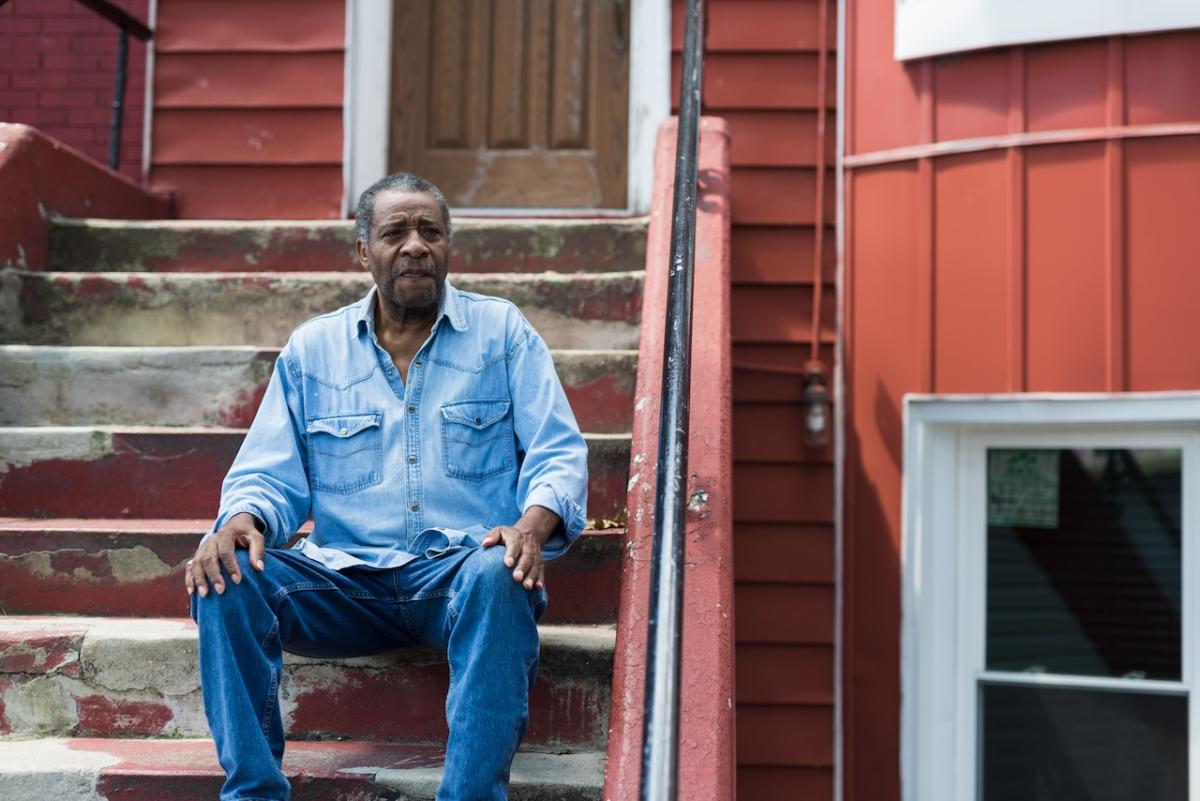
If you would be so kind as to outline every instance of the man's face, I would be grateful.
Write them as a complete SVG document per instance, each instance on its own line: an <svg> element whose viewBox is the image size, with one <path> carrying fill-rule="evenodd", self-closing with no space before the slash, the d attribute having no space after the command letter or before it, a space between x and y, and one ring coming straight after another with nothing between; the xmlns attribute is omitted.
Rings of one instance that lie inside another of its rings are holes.
<svg viewBox="0 0 1200 801"><path fill-rule="evenodd" d="M449 243L442 214L434 198L427 193L391 190L386 190L377 194L369 242L357 241L356 247L360 263L372 274L382 300L403 311L424 311L439 305L447 273L449 257Z"/></svg>

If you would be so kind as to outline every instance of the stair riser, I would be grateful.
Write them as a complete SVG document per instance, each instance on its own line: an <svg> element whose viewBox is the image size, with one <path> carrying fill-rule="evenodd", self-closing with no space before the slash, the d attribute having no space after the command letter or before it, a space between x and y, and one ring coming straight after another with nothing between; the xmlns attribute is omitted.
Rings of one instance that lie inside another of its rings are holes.
<svg viewBox="0 0 1200 801"><path fill-rule="evenodd" d="M211 740L193 739L160 740L79 738L12 742L0 745L0 799L44 799L56 801L212 801L217 795L223 778ZM338 741L315 742L295 741L288 743L281 768L291 785L291 801L432 801L442 773L443 749L434 746ZM599 801L602 797L603 753L588 751L561 754L522 750L514 759L508 797L513 801Z"/></svg>
<svg viewBox="0 0 1200 801"><path fill-rule="evenodd" d="M96 429L0 429L0 453L9 464L0 466L0 515L18 517L89 517L206 518L216 514L221 483L238 450L244 435L241 431L115 432ZM589 517L619 518L625 502L625 478L629 456L628 438L589 438Z"/></svg>
<svg viewBox="0 0 1200 801"><path fill-rule="evenodd" d="M158 641L115 640L61 632L0 639L1 729L11 737L81 736L162 737L209 737L200 690L195 632ZM290 739L349 738L389 742L436 743L445 741L444 700L449 681L445 664L429 651L410 651L356 660L316 660L287 656L280 691L281 710ZM608 712L611 653L590 654L587 662L578 652L556 653L553 648L544 648L541 669L530 699L531 718L525 743L542 746L580 748L603 748Z"/></svg>
<svg viewBox="0 0 1200 801"><path fill-rule="evenodd" d="M129 348L79 348L0 346L0 425L211 425L246 428L252 421L279 352L271 349ZM631 430L636 353L555 351L556 367L573 410L583 430L598 433L625 432Z"/></svg>
<svg viewBox="0 0 1200 801"><path fill-rule="evenodd" d="M352 223L257 224L85 223L70 221L54 224L50 232L50 263L65 269L89 271L317 271L358 269L354 254L354 229ZM459 220L454 223L452 262L455 269L467 272L618 271L640 269L645 264L645 221L479 221Z"/></svg>
<svg viewBox="0 0 1200 801"><path fill-rule="evenodd" d="M42 614L133 615L151 617L179 617L188 615L188 602L184 590L184 563L192 556L203 531L120 533L71 530L48 531L0 529L0 610L8 614ZM548 580L551 602L543 623L610 623L616 615L621 553L619 535L587 534L568 553L548 565Z"/></svg>
<svg viewBox="0 0 1200 801"><path fill-rule="evenodd" d="M96 785L96 801L209 801L218 797L223 783L223 776L210 776L158 774L101 774ZM413 801L367 779L349 775L339 775L332 777L296 777L291 779L290 801ZM509 801L515 801L520 796L512 795ZM599 801L600 795L597 791L594 797Z"/></svg>
<svg viewBox="0 0 1200 801"><path fill-rule="evenodd" d="M295 275L278 274L192 275L118 273L8 273L0 274L0 310L9 306L8 313L0 314L0 342L39 345L221 345L282 346L297 324L360 299L370 287L370 277L362 273ZM507 298L518 305L551 348L563 349L637 349L641 276L621 273L601 276L454 276L456 287Z"/></svg>
<svg viewBox="0 0 1200 801"><path fill-rule="evenodd" d="M223 780L221 776L209 775L154 773L134 773L106 772L98 777L94 798L98 801L210 801L218 796ZM363 777L343 773L338 775L313 777L306 775L289 777L291 788L290 801L433 801L436 784L428 782L414 790L408 788L394 789ZM550 787L537 787L511 785L508 796L509 801L602 801L602 787L554 785ZM54 798L54 793L39 792L36 785L27 785L29 792L24 798Z"/></svg>

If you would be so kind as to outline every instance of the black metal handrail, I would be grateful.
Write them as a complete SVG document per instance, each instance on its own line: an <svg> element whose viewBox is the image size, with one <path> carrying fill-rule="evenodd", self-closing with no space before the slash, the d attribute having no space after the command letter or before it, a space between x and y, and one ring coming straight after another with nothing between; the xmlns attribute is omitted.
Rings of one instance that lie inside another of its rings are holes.
<svg viewBox="0 0 1200 801"><path fill-rule="evenodd" d="M657 460L652 573L648 627L641 791L641 801L673 801L677 798L682 610L684 567L684 531L687 477L693 283L695 240L699 121L702 97L704 0L687 0L675 166L670 263Z"/></svg>
<svg viewBox="0 0 1200 801"><path fill-rule="evenodd" d="M148 42L153 36L152 29L122 8L107 0L75 0L80 4L117 26L119 31L117 63L114 78L114 88L110 120L108 166L114 170L118 169L120 161L120 149L124 99L127 78L128 40L130 33L143 42Z"/></svg>
<svg viewBox="0 0 1200 801"><path fill-rule="evenodd" d="M116 4L107 0L74 0L78 3L117 26L119 31L117 63L114 78L114 90L110 120L108 166L115 171L119 167L121 130L123 115L124 98L127 79L128 39L130 34L144 42L148 41L154 36L151 28ZM7 0L0 0L0 6L6 5Z"/></svg>

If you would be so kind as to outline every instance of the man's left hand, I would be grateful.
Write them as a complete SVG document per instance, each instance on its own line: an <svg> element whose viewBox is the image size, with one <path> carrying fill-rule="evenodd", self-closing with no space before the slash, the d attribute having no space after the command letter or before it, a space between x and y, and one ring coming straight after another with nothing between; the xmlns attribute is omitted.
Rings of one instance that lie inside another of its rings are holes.
<svg viewBox="0 0 1200 801"><path fill-rule="evenodd" d="M515 581L522 583L526 590L544 587L544 560L542 554L542 547L561 523L559 516L544 507L531 506L519 520L509 526L497 526L486 535L482 542L483 548L489 548L501 543L505 545L505 564L513 570L512 576Z"/></svg>

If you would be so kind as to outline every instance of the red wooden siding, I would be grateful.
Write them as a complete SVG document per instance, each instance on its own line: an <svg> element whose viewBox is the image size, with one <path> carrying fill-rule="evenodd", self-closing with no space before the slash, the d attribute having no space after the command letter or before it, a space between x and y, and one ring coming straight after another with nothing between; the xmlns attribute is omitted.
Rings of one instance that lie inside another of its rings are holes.
<svg viewBox="0 0 1200 801"><path fill-rule="evenodd" d="M339 216L342 190L342 105L344 76L345 4L343 0L159 0L154 79L154 107L150 179L155 188L177 190L182 217L219 218L327 218Z"/></svg>
<svg viewBox="0 0 1200 801"><path fill-rule="evenodd" d="M899 65L892 57L893 0L848 0L845 338L847 439L844 551L844 772L846 801L894 801L899 798L901 449L903 396L910 392L1106 391L1200 389L1200 364L1187 350L1200 336L1200 320L1194 311L1200 278L1194 267L1200 236L1193 214L1200 194L1200 31L1110 38L991 50ZM1051 134L1061 143L1009 142L952 155L936 144L983 136ZM1179 124L1174 135L1135 126Z"/></svg>
<svg viewBox="0 0 1200 801"><path fill-rule="evenodd" d="M734 538L736 581L738 790L740 797L762 801L833 798L834 636L833 476L831 450L808 450L803 445L800 370L808 357L812 316L818 112L827 115L821 354L831 369L835 334L834 165L836 10L828 4L827 109L817 111L817 64L818 0L713 0L708 5L709 18L704 96L705 113L725 117L731 126L733 171L732 320L734 370ZM673 92L677 92L682 3L675 1Z"/></svg>

